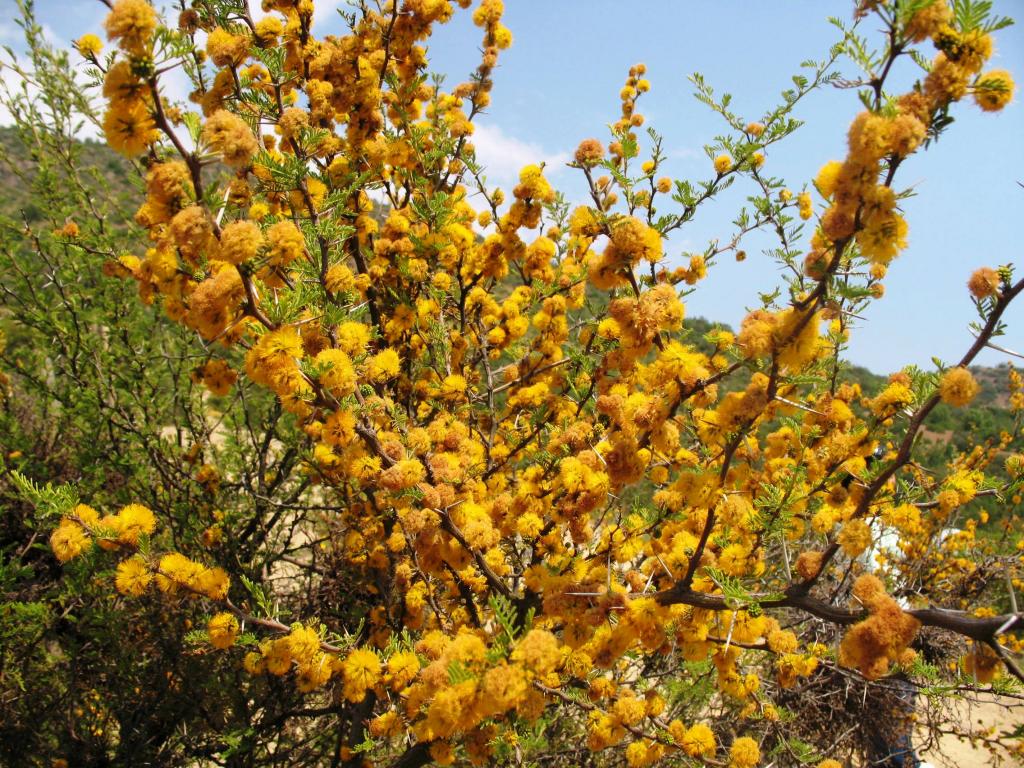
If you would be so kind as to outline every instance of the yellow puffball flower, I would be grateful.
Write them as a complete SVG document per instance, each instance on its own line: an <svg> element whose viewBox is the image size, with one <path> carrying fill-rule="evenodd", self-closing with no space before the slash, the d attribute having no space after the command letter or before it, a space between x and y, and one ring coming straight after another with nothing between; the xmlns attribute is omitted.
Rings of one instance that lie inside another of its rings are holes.
<svg viewBox="0 0 1024 768"><path fill-rule="evenodd" d="M326 275L325 286L332 294L340 293L352 290L355 285L355 276L347 265L341 264L336 264L330 267Z"/></svg>
<svg viewBox="0 0 1024 768"><path fill-rule="evenodd" d="M159 137L153 118L146 103L140 100L127 100L111 104L104 116L103 130L105 138L112 149L128 157L133 157L143 153L149 145L157 141Z"/></svg>
<svg viewBox="0 0 1024 768"><path fill-rule="evenodd" d="M90 538L80 524L65 517L52 533L50 537L51 548L58 560L62 563L67 562L81 554L90 544Z"/></svg>
<svg viewBox="0 0 1024 768"><path fill-rule="evenodd" d="M387 667L388 678L387 683L394 691L401 691L410 684L420 669L420 663L416 654L410 651L399 651L388 660Z"/></svg>
<svg viewBox="0 0 1024 768"><path fill-rule="evenodd" d="M227 224L223 229L220 240L219 258L229 263L238 265L256 257L259 251L264 246L264 238L258 225L252 221L240 220Z"/></svg>
<svg viewBox="0 0 1024 768"><path fill-rule="evenodd" d="M108 39L112 41L119 40L122 49L130 53L139 55L143 54L156 28L157 16L152 6L145 0L116 0L104 23Z"/></svg>
<svg viewBox="0 0 1024 768"><path fill-rule="evenodd" d="M399 373L401 360L397 352L393 349L387 348L378 353L370 358L367 362L365 375L368 380L374 382L379 382L394 377Z"/></svg>
<svg viewBox="0 0 1024 768"><path fill-rule="evenodd" d="M75 42L75 46L83 57L90 58L96 57L102 49L102 42L99 37L93 34L85 34Z"/></svg>
<svg viewBox="0 0 1024 768"><path fill-rule="evenodd" d="M943 375L939 385L939 393L943 402L956 407L961 407L970 403L978 393L979 386L970 371L963 367L957 367L949 370Z"/></svg>
<svg viewBox="0 0 1024 768"><path fill-rule="evenodd" d="M998 111L1003 109L1013 98L1015 87L1011 74L1005 70L993 70L982 75L975 87L974 94L975 101L983 111Z"/></svg>
<svg viewBox="0 0 1024 768"><path fill-rule="evenodd" d="M380 678L381 670L381 664L376 654L372 650L362 649L355 649L345 660L342 664L342 670L344 678L343 692L346 699L354 704L364 700L366 691L376 685Z"/></svg>
<svg viewBox="0 0 1024 768"><path fill-rule="evenodd" d="M815 179L815 185L821 194L827 198L831 198L836 189L838 178L842 168L842 164L838 161L831 161L822 166Z"/></svg>
<svg viewBox="0 0 1024 768"><path fill-rule="evenodd" d="M249 125L240 117L222 108L209 117L203 130L202 137L212 150L222 156L224 163L237 170L243 169L250 165L253 157L259 149L259 144Z"/></svg>
<svg viewBox="0 0 1024 768"><path fill-rule="evenodd" d="M457 399L463 396L466 390L467 384L465 377L458 374L452 374L444 378L440 388L439 396L444 399Z"/></svg>
<svg viewBox="0 0 1024 768"><path fill-rule="evenodd" d="M686 754L691 757L709 757L714 755L716 748L716 741L713 731L706 724L698 723L687 729L683 735L681 745Z"/></svg>
<svg viewBox="0 0 1024 768"><path fill-rule="evenodd" d="M338 349L325 349L316 355L315 364L322 369L319 378L320 382L337 397L344 397L354 392L358 383L356 373L349 356L346 352Z"/></svg>
<svg viewBox="0 0 1024 768"><path fill-rule="evenodd" d="M561 662L561 652L557 638L549 632L539 629L533 629L522 638L517 644L511 655L512 661L520 663L528 669L541 676L553 671Z"/></svg>
<svg viewBox="0 0 1024 768"><path fill-rule="evenodd" d="M157 525L153 512L146 507L138 504L128 504L118 512L118 540L124 544L137 545L139 536L151 534Z"/></svg>
<svg viewBox="0 0 1024 768"><path fill-rule="evenodd" d="M123 561L118 565L115 580L115 588L122 594L137 597L143 595L153 578L153 574L141 557L136 556Z"/></svg>
<svg viewBox="0 0 1024 768"><path fill-rule="evenodd" d="M760 749L756 741L749 737L740 737L735 740L730 749L730 768L755 768L761 757Z"/></svg>
<svg viewBox="0 0 1024 768"><path fill-rule="evenodd" d="M209 620L207 627L207 631L210 642L216 649L226 649L234 644L239 634L239 624L235 616L225 611L216 615Z"/></svg>
<svg viewBox="0 0 1024 768"><path fill-rule="evenodd" d="M808 192L802 192L797 197L799 215L802 220L809 220L813 214L812 198Z"/></svg>
<svg viewBox="0 0 1024 768"><path fill-rule="evenodd" d="M858 557L870 546L872 538L870 528L867 523L859 519L849 520L843 527L837 538L838 542L848 556L852 558Z"/></svg>
<svg viewBox="0 0 1024 768"><path fill-rule="evenodd" d="M981 267L973 272L967 284L969 291L975 298L980 299L996 296L999 292L1001 280L998 272L990 267Z"/></svg>
<svg viewBox="0 0 1024 768"><path fill-rule="evenodd" d="M730 170L733 166L733 159L728 155L724 154L717 156L714 160L714 168L719 175L724 174Z"/></svg>
<svg viewBox="0 0 1024 768"><path fill-rule="evenodd" d="M222 600L226 598L230 587L230 579L227 573L220 567L204 568L198 575L196 582L196 589L209 598L215 600Z"/></svg>

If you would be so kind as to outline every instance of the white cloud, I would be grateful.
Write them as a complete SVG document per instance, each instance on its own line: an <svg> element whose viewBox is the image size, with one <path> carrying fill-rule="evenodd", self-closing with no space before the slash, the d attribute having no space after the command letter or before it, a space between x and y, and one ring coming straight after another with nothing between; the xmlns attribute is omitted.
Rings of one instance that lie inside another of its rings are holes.
<svg viewBox="0 0 1024 768"><path fill-rule="evenodd" d="M484 174L488 180L488 186L501 186L507 189L517 183L520 170L526 165L546 163L546 175L551 176L562 170L564 166L571 158L568 152L547 152L539 144L528 142L506 134L502 129L496 126L477 124L471 140L475 147L477 159L484 167Z"/></svg>
<svg viewBox="0 0 1024 768"><path fill-rule="evenodd" d="M69 47L50 25L46 23L42 23L40 26L43 39L52 45L56 49L68 48Z"/></svg>
<svg viewBox="0 0 1024 768"><path fill-rule="evenodd" d="M0 41L4 44L14 44L22 42L23 38L23 30L13 20L5 19L0 19Z"/></svg>
<svg viewBox="0 0 1024 768"><path fill-rule="evenodd" d="M328 21L337 21L339 17L336 11L346 4L339 0L319 0L314 6L313 20L314 28Z"/></svg>

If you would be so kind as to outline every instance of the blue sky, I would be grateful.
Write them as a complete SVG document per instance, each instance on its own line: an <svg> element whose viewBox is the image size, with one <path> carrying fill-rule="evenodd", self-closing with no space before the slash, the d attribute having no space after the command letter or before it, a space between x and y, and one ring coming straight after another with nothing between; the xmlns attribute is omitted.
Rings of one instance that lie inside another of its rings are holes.
<svg viewBox="0 0 1024 768"><path fill-rule="evenodd" d="M496 71L492 106L479 119L475 142L489 169L489 180L508 189L521 165L546 160L551 181L571 200L583 200L584 190L579 172L563 167L581 138L608 138L607 125L618 117L618 92L632 63L645 62L653 90L641 99L639 110L665 138L669 175L698 181L711 175L703 146L725 130L724 122L693 98L687 75L699 70L718 92L733 93L732 109L751 121L776 104L802 60L823 58L839 32L826 21L828 14L850 20L852 3L827 0L756 3L739 0L649 0L627 3L616 0L506 0L505 22L516 38ZM967 326L976 314L964 284L975 267L1024 261L1018 230L1024 205L1024 109L1019 96L1002 113L986 114L967 101L954 108L955 123L935 146L913 157L900 169L896 187L914 186L917 196L905 202L910 244L889 270L885 298L873 304L852 336L848 359L884 374L911 362L928 368L932 357L956 361L973 341ZM766 169L797 189L809 181L824 162L844 156L846 128L860 106L854 91L827 88L798 105L796 116L807 123L793 137L769 150ZM759 252L770 240L754 238L746 241L747 261L721 260L687 302L687 312L737 326L748 308L758 304L758 294L781 282L776 266ZM437 30L429 46L432 65L452 85L464 79L477 63L480 34L467 12L458 12L453 21ZM739 183L666 244L670 260L682 264L685 252L702 250L710 240L731 238L731 221L749 188ZM37 0L37 13L53 40L64 42L100 28L106 9L94 0ZM1024 82L1024 14L1021 23L998 33L993 67L1008 69ZM1010 331L996 343L1024 353L1024 307L1009 310ZM0 0L7 8L0 16L0 43L16 46L15 0ZM320 34L342 31L329 3L317 11ZM1024 12L1024 4L997 0L995 9L1009 15ZM907 86L912 66L895 72L894 90ZM979 360L990 365L1014 358L988 350ZM843 61L840 69L853 76L853 66Z"/></svg>

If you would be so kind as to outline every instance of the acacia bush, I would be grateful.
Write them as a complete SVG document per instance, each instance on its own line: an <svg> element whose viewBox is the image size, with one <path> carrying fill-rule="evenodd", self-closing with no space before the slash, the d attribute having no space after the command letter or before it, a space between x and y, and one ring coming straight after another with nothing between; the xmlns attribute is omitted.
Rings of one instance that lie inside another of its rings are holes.
<svg viewBox="0 0 1024 768"><path fill-rule="evenodd" d="M650 83L642 63L628 71L610 138L582 140L571 164L585 178L591 199L573 207L547 182L542 165L525 167L509 194L489 184L473 147L474 120L488 105L500 53L513 43L500 0L414 0L353 4L344 36L317 36L310 0L266 0L262 18L235 0L196 0L168 24L146 0L114 0L104 23L112 51L90 34L75 43L104 102L102 117L74 85L66 56L48 49L27 15L32 65L43 92L10 97L25 144L35 147L45 226L9 226L4 257L6 322L22 353L5 352L8 421L42 426L13 432L1 489L15 509L4 535L5 589L18 597L0 625L21 646L4 666L50 684L32 752L11 762L273 765L800 765L886 759L913 734L920 745L950 726L947 699L982 692L1020 698L1020 526L1012 515L989 527L983 502L1012 503L1024 481L1019 439L1024 383L1007 369L1012 428L953 457L938 475L914 462L916 440L939 403L962 409L979 391L968 366L1003 328L1002 314L1024 287L1009 264L978 269L967 283L979 310L976 342L954 364L900 370L872 397L849 379L842 358L852 319L881 296L887 266L907 244L898 177L902 162L940 137L965 99L990 112L1013 96L1012 75L985 67L1003 20L984 1L861 1L838 43L756 120L738 115L697 75L697 96L723 118L726 133L709 146L705 179L666 178L663 142L639 112ZM684 301L753 230L773 233L784 280L732 331L684 326ZM769 150L801 127L792 110L810 91L843 84L865 107L849 127L847 156L825 162L813 182L791 185L766 171ZM91 120L136 173L142 199L132 208L98 202L76 162L76 119ZM665 240L734 182L750 189L734 235L676 267ZM434 26L465 10L482 30L480 66L452 89L430 77L425 46ZM190 104L167 99L163 79L178 68L193 82ZM31 730L31 703L15 693L2 703L21 719L8 733ZM920 68L907 90L890 91L894 63ZM996 757L1021 752L1012 734L986 737ZM840 60L861 69L859 78L838 78Z"/></svg>

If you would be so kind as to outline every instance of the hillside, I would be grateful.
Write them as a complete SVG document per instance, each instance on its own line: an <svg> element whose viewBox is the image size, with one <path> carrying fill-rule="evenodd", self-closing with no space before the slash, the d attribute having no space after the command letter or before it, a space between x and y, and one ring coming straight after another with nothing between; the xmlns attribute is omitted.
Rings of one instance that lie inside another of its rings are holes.
<svg viewBox="0 0 1024 768"><path fill-rule="evenodd" d="M24 219L30 224L45 220L45 213L33 193L34 185L40 181L39 173L50 174L46 181L59 185L68 181L66 172L56 169L40 170L38 153L27 149L15 128L0 126L0 217L19 223ZM88 140L72 142L59 147L59 154L64 160L72 159L75 167L81 170L81 179L92 188L109 188L116 197L124 197L127 211L133 213L141 198L140 185L131 163L99 142Z"/></svg>

